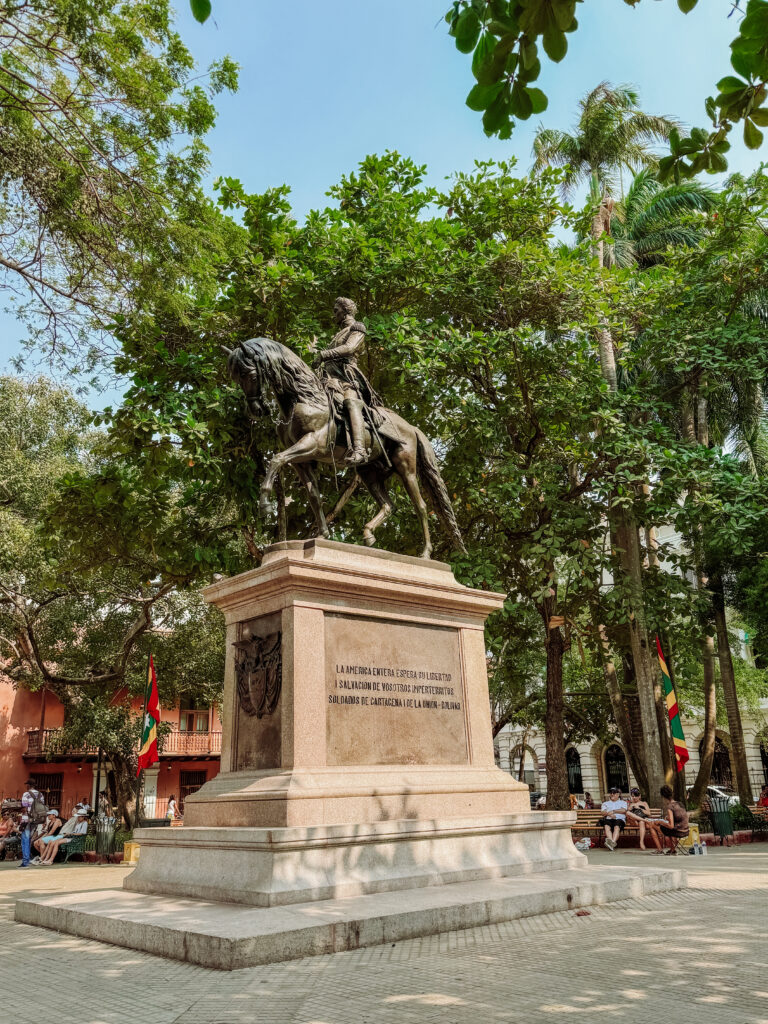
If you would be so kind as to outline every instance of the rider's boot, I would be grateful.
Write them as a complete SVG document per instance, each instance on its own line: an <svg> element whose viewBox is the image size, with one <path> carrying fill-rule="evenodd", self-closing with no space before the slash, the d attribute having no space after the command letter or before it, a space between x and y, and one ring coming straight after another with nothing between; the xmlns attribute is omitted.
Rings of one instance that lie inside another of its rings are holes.
<svg viewBox="0 0 768 1024"><path fill-rule="evenodd" d="M350 430L350 446L345 459L348 464L356 465L364 462L369 458L364 443L363 401L345 398L344 405Z"/></svg>

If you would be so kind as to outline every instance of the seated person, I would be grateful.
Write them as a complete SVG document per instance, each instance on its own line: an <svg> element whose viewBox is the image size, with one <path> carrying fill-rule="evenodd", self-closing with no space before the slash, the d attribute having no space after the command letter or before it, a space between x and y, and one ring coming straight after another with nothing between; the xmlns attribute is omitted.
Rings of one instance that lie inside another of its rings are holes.
<svg viewBox="0 0 768 1024"><path fill-rule="evenodd" d="M609 794L609 799L602 803L601 808L605 814L599 823L604 826L606 838L605 843L607 848L612 851L616 848L619 836L626 826L626 819L627 803L621 797L619 787L612 787Z"/></svg>
<svg viewBox="0 0 768 1024"><path fill-rule="evenodd" d="M46 820L42 829L34 839L32 844L37 852L38 856L42 853L44 839L57 835L63 826L61 819L59 818L57 809L50 809L47 813Z"/></svg>
<svg viewBox="0 0 768 1024"><path fill-rule="evenodd" d="M74 826L70 832L64 833L64 827L58 835L50 837L50 842L47 843L38 863L41 866L49 866L53 863L58 852L61 847L67 844L74 838L79 835L86 835L88 827L88 820L86 815L81 811L75 815L76 818Z"/></svg>
<svg viewBox="0 0 768 1024"><path fill-rule="evenodd" d="M76 808L68 820L56 831L49 834L42 835L39 840L35 842L35 847L40 850L40 855L46 849L48 845L56 840L73 833L75 827L78 821L79 810ZM39 863L41 856L37 856L31 863Z"/></svg>
<svg viewBox="0 0 768 1024"><path fill-rule="evenodd" d="M19 832L14 814L7 810L2 813L2 819L0 822L0 859L5 859L6 843Z"/></svg>
<svg viewBox="0 0 768 1024"><path fill-rule="evenodd" d="M646 822L656 847L656 853L675 855L678 841L689 836L689 817L686 808L680 803L673 799L673 792L670 786L665 785L660 788L661 797L667 802L664 817L660 819L652 819ZM669 850L662 849L668 838L670 846Z"/></svg>
<svg viewBox="0 0 768 1024"><path fill-rule="evenodd" d="M757 806L764 807L768 807L768 784L762 787L760 796L757 802Z"/></svg>
<svg viewBox="0 0 768 1024"><path fill-rule="evenodd" d="M646 820L651 818L651 810L647 802L642 800L640 792L638 788L631 788L627 812L627 820L632 824L637 824L639 831L640 849L645 851L646 847L644 842L646 827Z"/></svg>
<svg viewBox="0 0 768 1024"><path fill-rule="evenodd" d="M590 792L585 792L584 797L584 809L594 810L596 806Z"/></svg>

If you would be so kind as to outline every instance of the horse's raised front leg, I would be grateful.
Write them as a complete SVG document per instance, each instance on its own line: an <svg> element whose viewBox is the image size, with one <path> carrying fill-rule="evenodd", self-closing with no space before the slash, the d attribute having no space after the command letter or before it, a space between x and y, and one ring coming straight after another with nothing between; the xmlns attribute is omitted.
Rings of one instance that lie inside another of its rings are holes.
<svg viewBox="0 0 768 1024"><path fill-rule="evenodd" d="M379 510L370 521L365 524L362 535L365 544L372 547L375 543L375 530L386 521L392 510L392 506L386 489L386 477L390 473L371 465L357 467L358 474L367 488L379 505Z"/></svg>
<svg viewBox="0 0 768 1024"><path fill-rule="evenodd" d="M309 500L315 519L319 536L330 538L330 532L324 514L321 492L316 478L315 467L311 462L304 464L294 464L293 467L300 479L307 489Z"/></svg>
<svg viewBox="0 0 768 1024"><path fill-rule="evenodd" d="M284 466L311 461L322 452L322 447L316 431L312 431L304 436L292 446L275 455L270 462L268 470L260 489L260 511L263 516L268 516L270 509L271 496L277 474Z"/></svg>

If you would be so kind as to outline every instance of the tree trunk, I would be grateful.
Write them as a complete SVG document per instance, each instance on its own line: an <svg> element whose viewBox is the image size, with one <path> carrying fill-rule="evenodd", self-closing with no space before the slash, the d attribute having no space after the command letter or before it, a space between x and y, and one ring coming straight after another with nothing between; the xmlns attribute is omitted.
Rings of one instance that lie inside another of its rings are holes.
<svg viewBox="0 0 768 1024"><path fill-rule="evenodd" d="M518 768L518 781L523 782L524 780L524 758L528 735L528 731L527 729L523 732L520 744L520 760Z"/></svg>
<svg viewBox="0 0 768 1024"><path fill-rule="evenodd" d="M706 634L701 642L703 675L704 717L704 735L701 745L700 768L690 793L689 802L693 807L698 807L705 795L711 776L716 734L716 696L714 662L714 639Z"/></svg>
<svg viewBox="0 0 768 1024"><path fill-rule="evenodd" d="M136 808L136 790L135 767L131 760L119 752L109 751L107 755L113 766L118 809L118 815L123 819L126 829L130 830L134 827Z"/></svg>
<svg viewBox="0 0 768 1024"><path fill-rule="evenodd" d="M564 639L559 625L550 629L551 614L554 609L554 601L546 600L540 610L544 620L546 657L546 698L545 731L547 774L547 799L546 806L548 810L569 810L570 806L565 743L563 676Z"/></svg>
<svg viewBox="0 0 768 1024"><path fill-rule="evenodd" d="M642 743L638 744L621 690L605 628L601 622L596 625L599 651L607 691L620 739L629 761L632 772L645 799L649 799L647 773L642 748ZM592 612L594 621L597 622L597 608L593 605Z"/></svg>
<svg viewBox="0 0 768 1024"><path fill-rule="evenodd" d="M615 538L615 547L619 550L621 563L630 593L629 609L629 631L630 645L635 671L645 749L649 800L653 801L666 781L666 777L659 723L660 688L654 674L648 640L642 585L642 564L637 529L633 519L626 513L622 513L615 521L612 532Z"/></svg>
<svg viewBox="0 0 768 1024"><path fill-rule="evenodd" d="M602 326L597 328L597 337L602 374L608 385L609 390L614 393L617 389L617 375L614 348L611 333L607 328ZM604 232L604 212L602 202L592 218L591 232L593 243L593 249L599 265L602 270L604 263L604 243L602 239Z"/></svg>
<svg viewBox="0 0 768 1024"><path fill-rule="evenodd" d="M709 576L709 587L711 595L717 636L717 651L721 682L728 721L737 790L742 804L747 806L754 802L748 768L743 730L736 688L732 655L729 643L724 592L720 573L716 571Z"/></svg>

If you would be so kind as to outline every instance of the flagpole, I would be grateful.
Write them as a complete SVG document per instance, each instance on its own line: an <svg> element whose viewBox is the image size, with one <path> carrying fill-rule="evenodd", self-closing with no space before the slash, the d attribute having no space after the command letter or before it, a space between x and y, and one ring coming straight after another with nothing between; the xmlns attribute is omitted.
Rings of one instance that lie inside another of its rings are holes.
<svg viewBox="0 0 768 1024"><path fill-rule="evenodd" d="M144 692L143 710L141 718L141 724L139 742L139 750L141 750L141 744L147 711L147 697L149 688L151 655L151 650L147 656L145 673ZM141 786L143 779L143 768L137 772L136 785L136 794L135 798L136 802L134 829L140 828L139 814Z"/></svg>

